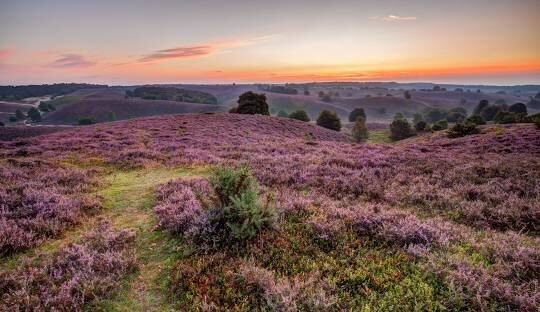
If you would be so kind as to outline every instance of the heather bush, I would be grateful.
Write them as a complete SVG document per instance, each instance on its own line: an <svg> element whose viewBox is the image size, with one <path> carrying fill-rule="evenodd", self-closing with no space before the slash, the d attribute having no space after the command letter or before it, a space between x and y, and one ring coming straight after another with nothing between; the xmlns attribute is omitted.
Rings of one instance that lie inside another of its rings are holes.
<svg viewBox="0 0 540 312"><path fill-rule="evenodd" d="M81 311L84 305L95 299L110 296L118 286L120 279L135 269L135 262L129 250L134 238L134 233L126 230L120 231L113 230L108 222L101 222L90 232L86 235L80 244L71 244L48 256L41 256L41 261L25 261L22 266L11 271L0 272L0 311Z"/></svg>
<svg viewBox="0 0 540 312"><path fill-rule="evenodd" d="M449 129L448 133L448 137L451 138L463 137L464 136L473 134L477 134L480 132L478 128L477 130L476 124L471 123L467 123L459 122L453 126Z"/></svg>
<svg viewBox="0 0 540 312"><path fill-rule="evenodd" d="M317 120L317 125L318 125L325 128L337 131L341 131L341 122L339 118L336 113L331 111L326 110L322 110Z"/></svg>

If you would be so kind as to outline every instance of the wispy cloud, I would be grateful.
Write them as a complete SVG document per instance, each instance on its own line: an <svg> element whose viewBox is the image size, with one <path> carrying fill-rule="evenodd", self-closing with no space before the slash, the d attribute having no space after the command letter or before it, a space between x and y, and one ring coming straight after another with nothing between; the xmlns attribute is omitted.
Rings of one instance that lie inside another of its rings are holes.
<svg viewBox="0 0 540 312"><path fill-rule="evenodd" d="M248 46L257 44L268 41L276 37L273 35L269 35L267 36L263 36L244 39L222 40L209 43L194 45L182 46L166 49L158 50L153 53L143 56L138 59L139 62L148 62L172 59L191 58L200 57L236 48Z"/></svg>
<svg viewBox="0 0 540 312"><path fill-rule="evenodd" d="M376 20L391 22L404 21L413 21L417 20L417 17L413 16L406 16L392 15L388 15L386 16L377 16L371 17L371 19Z"/></svg>
<svg viewBox="0 0 540 312"><path fill-rule="evenodd" d="M13 51L8 49L0 49L0 60L2 59L6 59L12 55Z"/></svg>
<svg viewBox="0 0 540 312"><path fill-rule="evenodd" d="M96 62L86 59L83 55L77 54L63 54L47 66L53 67L64 68L73 68L88 67L92 66L96 64Z"/></svg>
<svg viewBox="0 0 540 312"><path fill-rule="evenodd" d="M169 59L198 57L210 54L215 51L215 48L209 45L199 45L197 46L186 46L173 48L169 49L159 50L154 53L144 56L138 60L141 62L145 62L161 60Z"/></svg>

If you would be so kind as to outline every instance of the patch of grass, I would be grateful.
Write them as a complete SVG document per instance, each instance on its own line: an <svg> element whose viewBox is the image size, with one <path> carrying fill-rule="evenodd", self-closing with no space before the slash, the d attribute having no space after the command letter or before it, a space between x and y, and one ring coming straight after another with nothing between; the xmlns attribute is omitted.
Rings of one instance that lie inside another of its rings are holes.
<svg viewBox="0 0 540 312"><path fill-rule="evenodd" d="M390 132L387 130L377 130L375 131L369 131L369 136L367 141L368 143L377 144L386 144L391 143L393 142L391 138L390 137Z"/></svg>
<svg viewBox="0 0 540 312"><path fill-rule="evenodd" d="M58 97L45 103L53 105L57 109L65 105L71 104L81 99L80 98L79 96L61 96L63 97Z"/></svg>

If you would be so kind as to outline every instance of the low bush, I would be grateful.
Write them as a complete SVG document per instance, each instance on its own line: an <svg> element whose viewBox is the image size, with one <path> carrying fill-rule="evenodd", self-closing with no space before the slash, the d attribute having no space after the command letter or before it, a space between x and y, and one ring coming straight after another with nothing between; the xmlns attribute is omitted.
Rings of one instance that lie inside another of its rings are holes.
<svg viewBox="0 0 540 312"><path fill-rule="evenodd" d="M494 122L500 124L505 124L518 123L523 121L525 117L526 116L522 113L518 113L507 111L502 111L498 112L494 119Z"/></svg>
<svg viewBox="0 0 540 312"><path fill-rule="evenodd" d="M414 126L416 131L419 132L427 130L427 126L428 126L426 122L422 120L416 122Z"/></svg>
<svg viewBox="0 0 540 312"><path fill-rule="evenodd" d="M439 131L444 130L448 128L448 122L445 120L442 120L435 122L432 127L432 130L435 131Z"/></svg>
<svg viewBox="0 0 540 312"><path fill-rule="evenodd" d="M479 133L479 129L477 128L476 124L472 123L467 123L459 122L452 126L448 132L448 136L449 138L453 138L462 137L468 135L475 134Z"/></svg>
<svg viewBox="0 0 540 312"><path fill-rule="evenodd" d="M398 118L393 121L390 125L390 130L391 134L390 137L394 140L399 140L404 139L410 137L414 135L414 133L411 126L409 122L405 119Z"/></svg>
<svg viewBox="0 0 540 312"><path fill-rule="evenodd" d="M472 123L478 125L485 125L486 123L486 121L479 115L473 115L469 117L464 121L467 123Z"/></svg>
<svg viewBox="0 0 540 312"><path fill-rule="evenodd" d="M356 142L364 142L368 139L369 135L368 128L367 130L366 122L365 118L359 117L358 116L355 122L351 131L352 136Z"/></svg>

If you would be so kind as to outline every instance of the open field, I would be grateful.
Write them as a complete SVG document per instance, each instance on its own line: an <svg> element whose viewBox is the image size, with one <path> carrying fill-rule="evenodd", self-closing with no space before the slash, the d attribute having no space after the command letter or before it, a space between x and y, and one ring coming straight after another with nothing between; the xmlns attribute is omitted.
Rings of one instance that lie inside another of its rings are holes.
<svg viewBox="0 0 540 312"><path fill-rule="evenodd" d="M82 309L148 311L195 310L211 307L243 311L273 309L290 311L305 310L341 311L346 310L425 311L442 310L508 310L535 311L540 302L537 280L540 257L538 236L540 216L540 131L530 124L483 126L480 134L449 140L443 131L388 144L384 130L372 130L371 144L351 143L346 135L303 122L282 118L232 114L191 114L145 118L83 127L21 140L0 142L1 203L4 207L1 226L0 306L8 310L13 307L59 307L66 304ZM248 166L260 187L260 200L271 198L275 216L271 227L262 230L243 245L206 247L204 235L195 221L215 195L206 182L218 166ZM51 268L58 268L54 276L47 273ZM21 292L31 301L21 301Z"/></svg>

